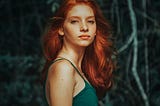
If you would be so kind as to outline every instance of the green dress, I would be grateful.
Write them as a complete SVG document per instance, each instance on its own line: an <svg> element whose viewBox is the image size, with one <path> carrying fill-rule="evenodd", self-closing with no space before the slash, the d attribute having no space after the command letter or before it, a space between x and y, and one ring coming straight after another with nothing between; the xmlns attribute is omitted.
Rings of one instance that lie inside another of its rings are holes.
<svg viewBox="0 0 160 106"><path fill-rule="evenodd" d="M85 83L85 87L74 97L73 96L73 101L72 106L98 106L98 100L95 89L92 87L93 86L89 84L80 73L76 67L70 60L63 58L59 58L55 60L51 63L53 63L59 60L67 60L70 64L71 62L71 64L77 73L81 76Z"/></svg>

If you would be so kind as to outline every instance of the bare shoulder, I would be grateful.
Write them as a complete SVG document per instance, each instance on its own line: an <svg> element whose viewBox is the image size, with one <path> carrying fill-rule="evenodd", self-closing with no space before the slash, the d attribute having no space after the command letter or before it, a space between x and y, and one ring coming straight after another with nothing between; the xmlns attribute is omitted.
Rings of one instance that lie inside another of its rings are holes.
<svg viewBox="0 0 160 106"><path fill-rule="evenodd" d="M48 71L48 79L57 78L72 78L73 77L75 72L74 69L70 63L66 60L59 60L57 61L51 65Z"/></svg>
<svg viewBox="0 0 160 106"><path fill-rule="evenodd" d="M51 106L71 106L72 104L73 92L75 83L75 79L74 75L75 73L74 69L70 63L66 60L59 60L55 62L54 62L50 67L48 71L48 76L46 82L46 94L48 102ZM60 102L63 101L65 102Z"/></svg>

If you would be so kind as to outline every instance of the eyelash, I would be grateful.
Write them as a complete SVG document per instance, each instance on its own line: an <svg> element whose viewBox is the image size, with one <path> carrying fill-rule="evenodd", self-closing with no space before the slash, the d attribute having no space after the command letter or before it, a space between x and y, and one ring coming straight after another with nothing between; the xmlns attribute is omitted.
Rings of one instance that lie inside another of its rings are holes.
<svg viewBox="0 0 160 106"><path fill-rule="evenodd" d="M80 22L77 20L71 20L71 22L69 23L74 24ZM94 24L96 22L93 20L88 20L87 22L91 24Z"/></svg>
<svg viewBox="0 0 160 106"><path fill-rule="evenodd" d="M93 24L96 22L93 20L90 20L86 22Z"/></svg>
<svg viewBox="0 0 160 106"><path fill-rule="evenodd" d="M80 21L76 20L71 20L71 24L74 24Z"/></svg>

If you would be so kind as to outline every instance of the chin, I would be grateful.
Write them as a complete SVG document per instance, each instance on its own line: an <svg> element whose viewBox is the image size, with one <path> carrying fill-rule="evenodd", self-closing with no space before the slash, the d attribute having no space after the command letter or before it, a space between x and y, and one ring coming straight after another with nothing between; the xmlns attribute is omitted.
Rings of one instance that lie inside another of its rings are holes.
<svg viewBox="0 0 160 106"><path fill-rule="evenodd" d="M83 47L87 47L93 43L93 41L81 41L83 42L79 42L78 45L78 46Z"/></svg>
<svg viewBox="0 0 160 106"><path fill-rule="evenodd" d="M79 46L83 47L87 47L92 43L84 43Z"/></svg>

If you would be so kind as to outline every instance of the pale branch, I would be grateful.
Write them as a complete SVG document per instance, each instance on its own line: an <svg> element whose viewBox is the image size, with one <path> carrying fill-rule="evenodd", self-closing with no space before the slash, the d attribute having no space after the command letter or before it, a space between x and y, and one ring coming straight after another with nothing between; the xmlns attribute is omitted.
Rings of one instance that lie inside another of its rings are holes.
<svg viewBox="0 0 160 106"><path fill-rule="evenodd" d="M115 10L117 21L117 33L120 33L121 30L120 25L120 18L119 11L118 0L114 0L115 4Z"/></svg>
<svg viewBox="0 0 160 106"><path fill-rule="evenodd" d="M106 105L103 106L110 106L109 104L112 104L110 103L111 100L110 100L110 97L109 94L107 92L104 98L105 102ZM113 106L111 105L111 106ZM101 106L101 105L100 105Z"/></svg>
<svg viewBox="0 0 160 106"><path fill-rule="evenodd" d="M147 10L146 5L146 0L142 0L142 8L144 13L147 14L146 11L147 11L146 8ZM145 17L143 20L144 21L144 25L143 29L146 30L147 28L147 21Z"/></svg>
<svg viewBox="0 0 160 106"><path fill-rule="evenodd" d="M135 9L137 14L141 15L142 16L151 22L155 24L154 25L158 27L159 25L160 27L158 20L155 19L150 16L144 12L141 11L137 9Z"/></svg>
<svg viewBox="0 0 160 106"><path fill-rule="evenodd" d="M129 46L132 42L134 37L132 34L127 41L125 45L123 45L119 50L118 48L118 53L121 53L122 52L129 47Z"/></svg>
<svg viewBox="0 0 160 106"><path fill-rule="evenodd" d="M149 78L149 67L148 54L148 40L149 39L145 38L145 47L144 51L145 55L145 65L146 79L146 91L148 95L150 87Z"/></svg>
<svg viewBox="0 0 160 106"><path fill-rule="evenodd" d="M144 51L145 57L144 55L145 59L145 67L146 81L146 92L148 95L150 87L148 86L150 85L149 82L149 69L148 56L148 41L147 37L148 33L146 33L145 36L146 36L144 40L144 43L145 47ZM147 14L147 7L146 9L147 4L146 0L142 0L142 8L144 13ZM144 20L144 25L143 30L146 31L147 29L147 21L145 17Z"/></svg>
<svg viewBox="0 0 160 106"><path fill-rule="evenodd" d="M151 29L143 30L138 30L138 34L142 35L146 35L144 36L146 37L150 35L154 35L153 36L157 34L158 35L160 35L160 29L156 28L158 29L154 28L149 28Z"/></svg>
<svg viewBox="0 0 160 106"><path fill-rule="evenodd" d="M137 62L138 56L138 44L137 29L137 22L135 13L132 6L132 0L127 0L128 4L128 6L130 14L131 23L132 27L132 31L131 36L134 36L133 43L133 57L132 72L134 77L140 91L142 97L145 103L145 106L149 106L148 98L141 83L139 76L137 72L137 64L138 60Z"/></svg>
<svg viewBox="0 0 160 106"><path fill-rule="evenodd" d="M50 4L54 1L52 0L47 0L46 3L48 4Z"/></svg>
<svg viewBox="0 0 160 106"><path fill-rule="evenodd" d="M98 101L100 106L105 106L105 105L102 101Z"/></svg>
<svg viewBox="0 0 160 106"><path fill-rule="evenodd" d="M129 83L125 81L119 77L116 77L116 81L117 79L119 83L123 85L123 87L124 87L128 88L124 90L127 90L132 94L133 94L134 97L138 97L139 96L138 92L134 89L133 88L130 83ZM121 87L120 86L120 88L121 88ZM125 92L126 92L127 91L125 91Z"/></svg>
<svg viewBox="0 0 160 106"><path fill-rule="evenodd" d="M131 59L132 55L131 57L132 53L131 52L133 51L130 50L128 54L126 68L125 66L126 70L125 68L126 73L125 71L126 82L130 84L129 71L130 73L129 68L132 60Z"/></svg>

